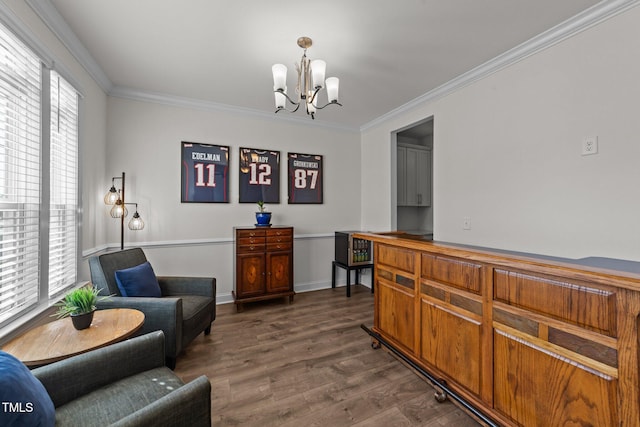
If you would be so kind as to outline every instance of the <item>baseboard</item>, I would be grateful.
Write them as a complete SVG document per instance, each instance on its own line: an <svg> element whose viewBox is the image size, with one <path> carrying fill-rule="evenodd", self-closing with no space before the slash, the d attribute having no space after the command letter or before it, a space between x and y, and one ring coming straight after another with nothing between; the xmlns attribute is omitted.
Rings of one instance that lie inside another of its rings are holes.
<svg viewBox="0 0 640 427"><path fill-rule="evenodd" d="M294 289L296 293L301 293L314 291L319 290L327 289L331 288L331 283L322 281L323 282L315 282L302 284L298 284L294 285ZM234 301L231 292L226 293L218 293L216 296L216 304L219 305L233 303ZM360 284L370 289L370 285L366 283L362 283ZM337 287L342 287L346 286L346 284L337 284Z"/></svg>

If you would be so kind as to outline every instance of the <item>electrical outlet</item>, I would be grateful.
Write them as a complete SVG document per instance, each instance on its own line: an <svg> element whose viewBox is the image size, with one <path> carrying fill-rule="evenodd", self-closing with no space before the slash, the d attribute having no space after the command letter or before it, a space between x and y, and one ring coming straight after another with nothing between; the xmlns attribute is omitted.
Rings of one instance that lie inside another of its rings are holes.
<svg viewBox="0 0 640 427"><path fill-rule="evenodd" d="M591 137L587 137L583 138L582 145L582 154L583 156L597 154L598 152L598 140L597 136L593 136Z"/></svg>
<svg viewBox="0 0 640 427"><path fill-rule="evenodd" d="M470 217L464 217L463 220L463 230L470 230L471 228L471 221Z"/></svg>

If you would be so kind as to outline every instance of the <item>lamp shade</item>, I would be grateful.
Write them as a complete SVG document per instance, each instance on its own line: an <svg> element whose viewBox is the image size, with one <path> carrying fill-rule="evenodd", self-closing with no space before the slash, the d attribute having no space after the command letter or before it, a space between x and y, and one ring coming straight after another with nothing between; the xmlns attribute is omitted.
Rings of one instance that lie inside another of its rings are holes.
<svg viewBox="0 0 640 427"><path fill-rule="evenodd" d="M335 77L331 77L326 79L326 86L327 94L329 102L333 103L334 102L338 102L339 83L339 79Z"/></svg>
<svg viewBox="0 0 640 427"><path fill-rule="evenodd" d="M126 207L119 198L111 209L110 214L112 218L119 218L123 216L126 217L128 213L128 211Z"/></svg>
<svg viewBox="0 0 640 427"><path fill-rule="evenodd" d="M317 109L317 98L318 97L314 98L312 102L308 102L306 103L307 109L307 113L312 115L316 113Z"/></svg>
<svg viewBox="0 0 640 427"><path fill-rule="evenodd" d="M283 93L276 91L275 87L274 86L274 91L276 108L280 109L284 109L286 104L286 98ZM286 86L284 89L284 93L286 93Z"/></svg>
<svg viewBox="0 0 640 427"><path fill-rule="evenodd" d="M141 230L143 229L145 224L143 220L140 218L139 214L136 209L136 211L128 224L128 228L131 230L136 231Z"/></svg>
<svg viewBox="0 0 640 427"><path fill-rule="evenodd" d="M272 66L272 70L274 82L274 90L280 90L284 91L286 87L286 79L287 69L285 65L281 64L276 64Z"/></svg>
<svg viewBox="0 0 640 427"><path fill-rule="evenodd" d="M313 86L315 89L324 87L325 74L326 70L326 62L322 60L313 60L311 63L311 71L313 83Z"/></svg>
<svg viewBox="0 0 640 427"><path fill-rule="evenodd" d="M119 199L119 195L115 187L116 186L111 186L110 190L108 191L104 197L104 203L107 205L112 205Z"/></svg>

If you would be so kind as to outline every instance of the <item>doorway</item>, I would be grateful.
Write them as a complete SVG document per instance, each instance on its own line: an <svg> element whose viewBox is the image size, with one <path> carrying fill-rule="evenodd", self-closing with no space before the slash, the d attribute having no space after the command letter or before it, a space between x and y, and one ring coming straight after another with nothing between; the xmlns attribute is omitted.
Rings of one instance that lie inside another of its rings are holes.
<svg viewBox="0 0 640 427"><path fill-rule="evenodd" d="M392 188L395 188L395 203L391 202L395 208L395 229L427 238L432 238L433 234L432 166L434 138L434 118L431 117L392 133L392 148L395 152L395 175L395 186L392 181Z"/></svg>

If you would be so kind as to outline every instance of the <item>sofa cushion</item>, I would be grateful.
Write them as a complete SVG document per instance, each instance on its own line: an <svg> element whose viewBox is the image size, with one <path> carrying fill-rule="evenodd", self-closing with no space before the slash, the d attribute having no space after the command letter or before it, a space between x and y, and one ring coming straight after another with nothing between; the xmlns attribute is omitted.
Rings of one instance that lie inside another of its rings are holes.
<svg viewBox="0 0 640 427"><path fill-rule="evenodd" d="M161 290L155 274L149 262L144 263L127 269L119 270L115 271L116 282L122 295L126 297L161 297Z"/></svg>
<svg viewBox="0 0 640 427"><path fill-rule="evenodd" d="M3 405L0 409L0 425L5 427L10 426L55 426L55 410L54 405L45 388L39 380L35 378L26 366L15 357L0 350L0 401Z"/></svg>
<svg viewBox="0 0 640 427"><path fill-rule="evenodd" d="M121 380L103 387L59 407L56 412L56 420L59 425L81 425L85 427L109 425L155 402L183 385L182 381L169 369L165 367L159 367Z"/></svg>

